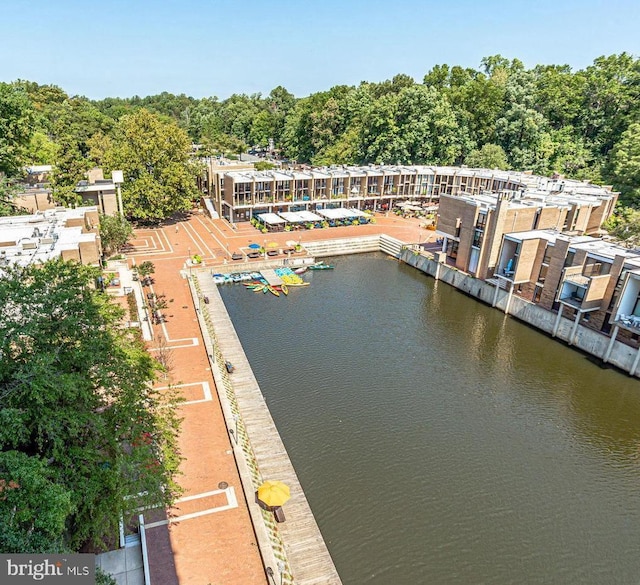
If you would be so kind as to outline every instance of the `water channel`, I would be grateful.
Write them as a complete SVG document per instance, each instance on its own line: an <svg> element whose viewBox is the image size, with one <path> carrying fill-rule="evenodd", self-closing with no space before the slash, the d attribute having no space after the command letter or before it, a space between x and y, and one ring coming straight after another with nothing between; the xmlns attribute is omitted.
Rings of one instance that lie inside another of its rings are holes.
<svg viewBox="0 0 640 585"><path fill-rule="evenodd" d="M312 286L292 290L287 298L256 294L238 285L222 285L222 295L335 563L345 585L490 584L638 584L640 576L640 382L614 370L601 368L583 355L417 271L379 253L331 259L337 269L304 275Z"/></svg>

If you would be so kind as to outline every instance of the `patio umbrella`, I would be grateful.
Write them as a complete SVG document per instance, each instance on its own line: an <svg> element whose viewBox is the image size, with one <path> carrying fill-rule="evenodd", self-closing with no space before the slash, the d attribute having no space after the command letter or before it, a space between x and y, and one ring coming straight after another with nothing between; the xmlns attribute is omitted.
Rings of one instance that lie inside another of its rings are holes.
<svg viewBox="0 0 640 585"><path fill-rule="evenodd" d="M276 248L281 244L279 244L276 242L269 242L267 245L268 248Z"/></svg>
<svg viewBox="0 0 640 585"><path fill-rule="evenodd" d="M296 241L292 240L288 240L285 242L287 246L295 246L299 243Z"/></svg>
<svg viewBox="0 0 640 585"><path fill-rule="evenodd" d="M267 506L272 507L282 506L285 503L290 499L290 490L288 486L282 482L277 480L266 480L258 489L257 495L259 500Z"/></svg>
<svg viewBox="0 0 640 585"><path fill-rule="evenodd" d="M252 249L259 249L261 248L260 244L254 243L250 243L248 247Z"/></svg>

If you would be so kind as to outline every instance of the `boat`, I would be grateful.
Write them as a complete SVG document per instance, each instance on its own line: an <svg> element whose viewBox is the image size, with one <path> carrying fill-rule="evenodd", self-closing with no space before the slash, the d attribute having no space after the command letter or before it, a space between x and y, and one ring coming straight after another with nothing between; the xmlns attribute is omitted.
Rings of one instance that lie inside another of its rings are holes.
<svg viewBox="0 0 640 585"><path fill-rule="evenodd" d="M221 274L213 274L212 276L214 284L222 284L226 282L226 280L225 275Z"/></svg>
<svg viewBox="0 0 640 585"><path fill-rule="evenodd" d="M281 292L286 295L288 295L288 289L287 285L283 283L280 287Z"/></svg>
<svg viewBox="0 0 640 585"><path fill-rule="evenodd" d="M303 266L303 267L296 268L294 271L294 273L298 274L302 274L307 271L308 267L307 266Z"/></svg>
<svg viewBox="0 0 640 585"><path fill-rule="evenodd" d="M309 270L326 270L335 269L334 265L330 264L324 264L324 262L319 262L308 266Z"/></svg>
<svg viewBox="0 0 640 585"><path fill-rule="evenodd" d="M276 296L280 296L280 292L273 286L267 285L267 288L269 292Z"/></svg>

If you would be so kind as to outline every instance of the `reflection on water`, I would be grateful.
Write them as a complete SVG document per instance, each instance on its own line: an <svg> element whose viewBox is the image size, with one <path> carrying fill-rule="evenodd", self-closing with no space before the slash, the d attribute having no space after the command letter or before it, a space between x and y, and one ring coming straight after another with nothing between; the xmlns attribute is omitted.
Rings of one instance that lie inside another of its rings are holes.
<svg viewBox="0 0 640 585"><path fill-rule="evenodd" d="M377 254L332 259L337 269L307 275L313 285L292 291L287 298L250 294L243 287L226 285L221 292L344 583L407 584L539 583L568 584L637 583L640 567L636 544L640 541L640 384L626 375L594 365L585 356L413 269Z"/></svg>

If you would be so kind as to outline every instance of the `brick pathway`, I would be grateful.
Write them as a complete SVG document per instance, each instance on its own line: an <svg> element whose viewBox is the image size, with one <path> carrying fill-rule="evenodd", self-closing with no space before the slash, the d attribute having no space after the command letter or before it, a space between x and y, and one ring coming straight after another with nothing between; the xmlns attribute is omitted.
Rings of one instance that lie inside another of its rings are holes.
<svg viewBox="0 0 640 585"><path fill-rule="evenodd" d="M273 242L284 247L286 241L309 241L361 236L383 233L407 242L422 242L435 239L435 233L420 228L420 220L378 215L373 225L263 234L246 222L232 227L226 220L212 220L202 214L194 214L185 221L167 224L161 228L136 230L128 257L135 259L136 265L148 259L155 264L154 284L144 291L164 295L169 304L163 312L167 322L154 325L154 339L148 346L157 356L163 353L170 364L169 379L160 381L158 385L163 388L170 383L178 388L185 401L180 407L180 415L183 419L179 444L184 460L178 480L184 491L182 498L170 512L171 522L157 511L145 514L152 585L247 585L268 583L264 570L218 399L185 274L185 262L191 255L200 254L207 265L232 263L231 254L237 251L247 251L249 244ZM239 267L246 262L235 262Z"/></svg>
<svg viewBox="0 0 640 585"><path fill-rule="evenodd" d="M154 326L154 340L149 344L151 351L157 355L159 346L164 346L170 365L170 379L160 381L158 385L165 388L170 383L177 386L185 401L180 407L180 415L183 419L179 447L184 459L178 480L185 492L171 513L171 525L165 518L149 513L146 518L152 585L219 585L264 585L266 579L221 411L187 283L180 273L190 248L192 254L200 253L188 227L182 226L177 230L171 225L157 230L138 230L131 255L137 264L150 259L155 265L154 284L144 290L165 296L170 303L164 313L167 322Z"/></svg>

